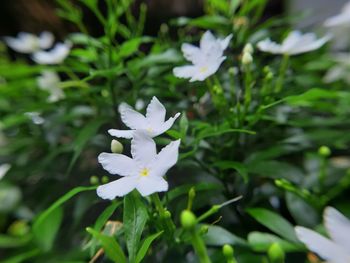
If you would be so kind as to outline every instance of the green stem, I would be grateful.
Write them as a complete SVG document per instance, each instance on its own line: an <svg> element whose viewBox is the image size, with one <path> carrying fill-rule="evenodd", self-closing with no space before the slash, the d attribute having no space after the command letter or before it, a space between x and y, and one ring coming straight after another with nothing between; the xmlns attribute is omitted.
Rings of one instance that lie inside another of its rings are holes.
<svg viewBox="0 0 350 263"><path fill-rule="evenodd" d="M320 192L324 189L325 183L326 174L327 164L327 158L325 157L321 157L321 158L320 162L321 161L319 174L319 178Z"/></svg>
<svg viewBox="0 0 350 263"><path fill-rule="evenodd" d="M175 226L170 216L169 211L166 210L163 206L160 199L158 194L156 193L152 195L151 196L152 200L160 216L163 226L169 237L170 238L172 238L173 233L175 230Z"/></svg>
<svg viewBox="0 0 350 263"><path fill-rule="evenodd" d="M208 255L206 247L204 243L204 242L199 234L196 230L197 229L193 229L192 231L191 229L191 241L196 253L199 258L200 263L211 263L211 261Z"/></svg>
<svg viewBox="0 0 350 263"><path fill-rule="evenodd" d="M288 66L289 59L289 55L288 54L284 54L282 60L279 72L278 79L277 78L275 89L275 93L279 93L282 89L285 76Z"/></svg>
<svg viewBox="0 0 350 263"><path fill-rule="evenodd" d="M245 77L244 75L245 86L244 103L244 118L247 113L249 109L251 103L252 95L251 96L252 81L251 74L250 65L246 65L245 67L244 65L244 69Z"/></svg>

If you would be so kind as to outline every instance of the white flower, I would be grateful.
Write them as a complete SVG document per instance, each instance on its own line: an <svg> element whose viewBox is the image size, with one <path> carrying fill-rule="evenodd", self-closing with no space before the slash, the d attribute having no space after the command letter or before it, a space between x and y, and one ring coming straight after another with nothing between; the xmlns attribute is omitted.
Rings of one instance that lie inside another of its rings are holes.
<svg viewBox="0 0 350 263"><path fill-rule="evenodd" d="M41 64L49 64L49 65L62 63L69 53L72 45L68 42L64 42L66 43L57 43L54 47L54 48L48 51L41 51L35 52L32 57L32 58L36 63Z"/></svg>
<svg viewBox="0 0 350 263"><path fill-rule="evenodd" d="M116 137L120 138L132 138L135 130L142 130L146 132L150 137L154 137L159 135L170 129L174 122L180 115L179 113L165 121L166 111L165 107L161 104L159 100L154 96L151 101L147 107L146 112L146 116L144 116L140 113L134 110L127 103L122 103L119 107L119 111L121 115L121 118L125 125L133 130L120 130L112 129L108 130L109 134Z"/></svg>
<svg viewBox="0 0 350 263"><path fill-rule="evenodd" d="M117 196L124 196L136 188L142 196L147 196L156 192L168 191L168 184L163 178L167 171L177 162L178 156L178 150L181 140L173 141L165 147L157 154L155 142L143 131L135 131L134 136L131 142L131 150L132 158L121 154L105 153L101 153L98 158L104 169L110 173L122 176L122 178L107 184L102 185L97 188L97 195L104 199L113 199Z"/></svg>
<svg viewBox="0 0 350 263"><path fill-rule="evenodd" d="M346 26L350 26L350 2L349 2L344 5L340 14L333 16L329 18L324 22L324 26L329 27Z"/></svg>
<svg viewBox="0 0 350 263"><path fill-rule="evenodd" d="M5 37L5 40L8 46L12 48L14 50L18 52L27 54L36 52L37 51L41 49L46 49L51 47L53 43L54 39L54 37L52 33L45 31L39 35L39 37L33 34L24 32L20 32L17 36L16 38L12 37Z"/></svg>
<svg viewBox="0 0 350 263"><path fill-rule="evenodd" d="M331 83L339 80L343 80L347 83L350 84L350 76L349 72L350 66L350 54L348 53L338 53L334 55L333 56L333 60L338 63L337 64L330 68L327 72L323 79L324 83Z"/></svg>
<svg viewBox="0 0 350 263"><path fill-rule="evenodd" d="M232 37L232 34L223 39L216 39L210 31L206 31L202 37L200 41L200 46L198 47L190 44L184 43L181 48L185 58L193 64L174 68L173 72L176 77L183 78L190 78L190 82L197 81L202 81L217 71L221 64L226 58L223 54L224 51L227 47Z"/></svg>
<svg viewBox="0 0 350 263"><path fill-rule="evenodd" d="M295 55L315 50L319 48L327 42L331 38L328 35L322 38L318 39L314 33L309 33L303 34L299 31L291 31L281 44L278 44L270 40L269 38L258 42L257 46L261 51L268 52L274 54L278 54Z"/></svg>
<svg viewBox="0 0 350 263"><path fill-rule="evenodd" d="M38 77L37 80L38 85L41 89L46 91L49 92L50 96L48 97L48 101L51 102L55 102L64 98L65 98L65 95L63 91L60 87L59 85L61 81L60 80L59 76L54 72L50 71L44 71L41 76Z"/></svg>
<svg viewBox="0 0 350 263"><path fill-rule="evenodd" d="M298 237L310 250L316 253L325 260L329 263L350 263L350 221L339 212L335 209L331 207L327 207L324 212L324 220L325 226L330 237L329 239L321 235L316 232L303 227L296 227L295 230Z"/></svg>

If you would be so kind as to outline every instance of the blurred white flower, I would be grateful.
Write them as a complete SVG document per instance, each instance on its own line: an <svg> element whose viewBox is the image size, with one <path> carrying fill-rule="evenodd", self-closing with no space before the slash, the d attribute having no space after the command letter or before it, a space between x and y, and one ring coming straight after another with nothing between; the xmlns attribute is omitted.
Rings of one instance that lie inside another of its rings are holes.
<svg viewBox="0 0 350 263"><path fill-rule="evenodd" d="M202 81L213 74L217 71L221 64L226 58L223 54L224 50L227 48L232 37L232 34L223 39L216 39L210 31L206 31L202 37L200 41L200 46L198 47L190 44L184 43L181 48L185 58L193 64L174 68L173 72L176 77L183 78L190 78L190 82L197 81Z"/></svg>
<svg viewBox="0 0 350 263"><path fill-rule="evenodd" d="M165 121L166 111L165 107L161 104L159 100L154 96L151 101L147 107L146 112L146 116L144 116L140 113L132 109L132 107L125 103L122 103L119 107L119 111L121 115L121 118L125 125L133 130L122 130L112 129L108 130L109 134L116 137L128 138L132 138L135 130L142 130L146 132L150 137L154 137L159 135L170 129L174 122L180 115L179 113Z"/></svg>
<svg viewBox="0 0 350 263"><path fill-rule="evenodd" d="M48 51L39 51L35 52L32 56L32 58L36 63L41 64L46 64L50 65L55 64L59 64L63 62L68 55L72 46L72 44L68 42L64 42L66 43L57 43L54 47L54 48Z"/></svg>
<svg viewBox="0 0 350 263"><path fill-rule="evenodd" d="M60 79L57 73L50 71L44 71L37 79L37 83L40 88L41 89L46 91L50 94L48 98L49 103L50 102L55 102L65 98L65 95L63 91L60 87Z"/></svg>
<svg viewBox="0 0 350 263"><path fill-rule="evenodd" d="M11 165L6 163L5 164L1 164L0 167L0 180L4 177L11 167Z"/></svg>
<svg viewBox="0 0 350 263"><path fill-rule="evenodd" d="M324 259L329 263L346 263L350 262L350 221L345 217L341 213L335 209L331 207L327 207L324 212L324 220L325 226L330 237L329 239L321 235L316 232L306 228L297 226L295 230L298 237L310 250L317 254Z"/></svg>
<svg viewBox="0 0 350 263"><path fill-rule="evenodd" d="M144 100L140 99L137 99L136 103L135 104L135 109L139 111L140 110L141 110L145 107L145 103Z"/></svg>
<svg viewBox="0 0 350 263"><path fill-rule="evenodd" d="M303 34L299 31L293 31L283 40L282 44L278 44L272 41L268 38L257 43L257 46L259 50L270 53L275 54L295 55L315 50L319 48L327 42L331 37L327 35L322 38L318 39L314 33L309 33Z"/></svg>
<svg viewBox="0 0 350 263"><path fill-rule="evenodd" d="M110 173L122 176L122 178L112 182L102 185L97 188L97 195L104 199L113 199L117 196L124 196L136 188L142 196L147 196L156 192L168 191L168 184L163 178L167 171L177 162L178 156L178 150L181 140L173 141L165 147L157 154L155 142L143 131L135 131L134 136L131 142L131 150L132 158L121 154L105 153L101 153L98 158L104 169Z"/></svg>
<svg viewBox="0 0 350 263"><path fill-rule="evenodd" d="M20 32L17 36L18 37L4 37L5 41L9 47L18 52L28 54L33 53L41 49L46 49L51 47L53 43L54 39L53 33L45 31L38 36L37 36L33 34L24 32Z"/></svg>
<svg viewBox="0 0 350 263"><path fill-rule="evenodd" d="M324 25L324 26L329 27L347 26L350 27L350 1L343 6L341 13L340 11L340 13L325 20Z"/></svg>
<svg viewBox="0 0 350 263"><path fill-rule="evenodd" d="M331 83L340 80L342 80L349 84L350 84L350 73L349 75L350 69L350 54L348 53L338 53L334 55L333 56L333 60L338 64L336 64L328 70L326 74L322 80L326 83Z"/></svg>

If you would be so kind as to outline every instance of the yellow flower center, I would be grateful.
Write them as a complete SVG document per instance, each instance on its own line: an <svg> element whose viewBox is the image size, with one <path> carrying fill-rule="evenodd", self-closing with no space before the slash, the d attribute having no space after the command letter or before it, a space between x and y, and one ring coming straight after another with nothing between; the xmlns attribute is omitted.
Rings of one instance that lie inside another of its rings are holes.
<svg viewBox="0 0 350 263"><path fill-rule="evenodd" d="M154 130L150 127L149 126L146 130L150 133L154 132L152 131Z"/></svg>
<svg viewBox="0 0 350 263"><path fill-rule="evenodd" d="M148 168L144 168L140 171L139 175L140 173L140 176L144 176L145 177L149 175L149 169Z"/></svg>
<svg viewBox="0 0 350 263"><path fill-rule="evenodd" d="M204 66L202 67L198 70L202 73L206 72L208 69L208 67L206 66Z"/></svg>

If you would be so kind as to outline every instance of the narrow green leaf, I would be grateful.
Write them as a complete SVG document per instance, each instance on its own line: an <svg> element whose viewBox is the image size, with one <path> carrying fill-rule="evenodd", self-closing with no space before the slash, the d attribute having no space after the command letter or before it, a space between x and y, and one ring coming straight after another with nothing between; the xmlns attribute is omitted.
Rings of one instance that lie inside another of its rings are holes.
<svg viewBox="0 0 350 263"><path fill-rule="evenodd" d="M293 226L285 219L281 216L275 213L263 208L251 208L246 211L260 223L272 231L288 240L293 242L298 243L300 242L297 237L294 230Z"/></svg>
<svg viewBox="0 0 350 263"><path fill-rule="evenodd" d="M32 250L19 254L18 254L10 258L6 259L3 260L2 263L13 263L30 262L34 262L32 261L28 261L29 259L38 255L39 253L40 255L40 249L36 249L38 248Z"/></svg>
<svg viewBox="0 0 350 263"><path fill-rule="evenodd" d="M160 231L160 232L154 234L146 238L143 242L140 249L137 254L136 256L135 263L141 263L143 258L144 258L150 246L154 240L160 236L163 232L164 231Z"/></svg>
<svg viewBox="0 0 350 263"><path fill-rule="evenodd" d="M217 161L219 162L215 162L213 165L223 170L233 169L237 171L243 178L245 183L249 182L248 181L248 174L247 167L243 164L238 162L230 161Z"/></svg>
<svg viewBox="0 0 350 263"><path fill-rule="evenodd" d="M54 240L61 224L63 216L63 210L61 207L57 207L49 213L45 218L39 221L36 221L33 226L33 231L34 239L40 248L44 250L44 251L48 251L52 248Z"/></svg>
<svg viewBox="0 0 350 263"><path fill-rule="evenodd" d="M26 245L31 240L31 236L30 235L20 236L20 237L1 234L0 235L0 248L9 248L20 247Z"/></svg>
<svg viewBox="0 0 350 263"><path fill-rule="evenodd" d="M127 261L122 249L114 238L100 233L91 228L87 228L86 231L92 235L95 238L100 241L102 247L109 258L116 263L126 263Z"/></svg>
<svg viewBox="0 0 350 263"><path fill-rule="evenodd" d="M247 246L247 242L243 239L237 236L223 228L219 226L210 225L206 225L209 227L207 232L203 237L205 244L215 246L222 246L226 244L237 245L243 246Z"/></svg>
<svg viewBox="0 0 350 263"><path fill-rule="evenodd" d="M144 227L148 219L148 215L147 210L145 206L141 200L139 196L135 191L125 196L124 201L124 206L123 225L129 257L130 262L135 262L136 254L138 250L141 237Z"/></svg>
<svg viewBox="0 0 350 263"><path fill-rule="evenodd" d="M95 223L94 228L96 231L100 231L107 221L109 219L116 209L121 203L122 202L113 202L104 210L98 218Z"/></svg>

